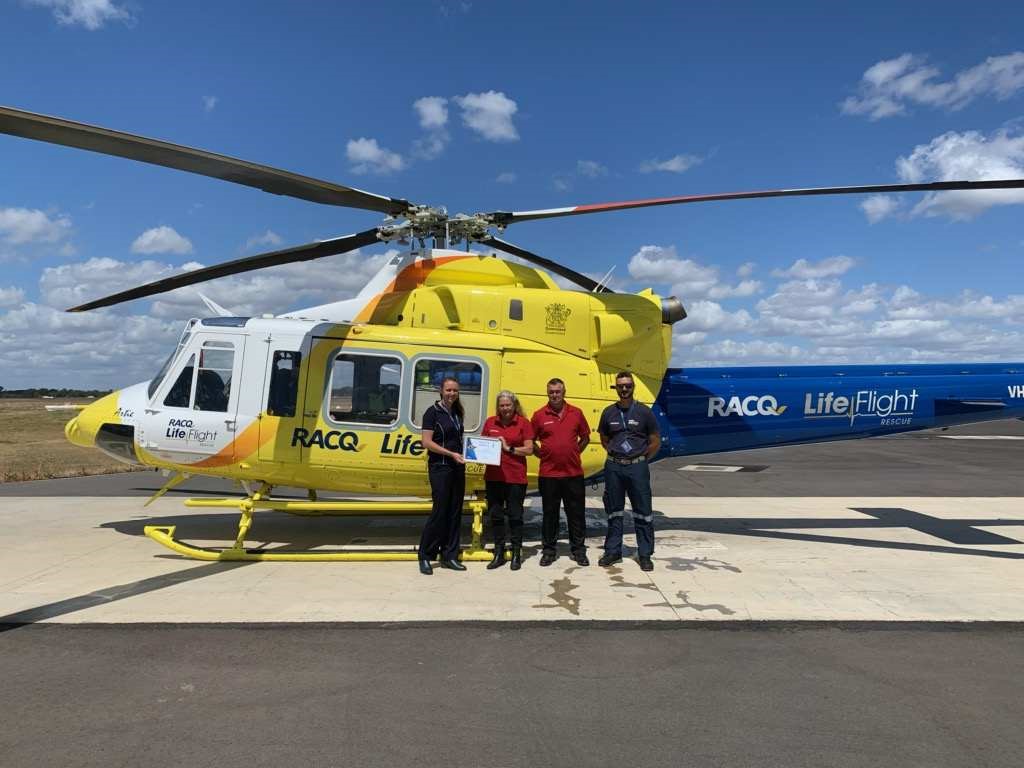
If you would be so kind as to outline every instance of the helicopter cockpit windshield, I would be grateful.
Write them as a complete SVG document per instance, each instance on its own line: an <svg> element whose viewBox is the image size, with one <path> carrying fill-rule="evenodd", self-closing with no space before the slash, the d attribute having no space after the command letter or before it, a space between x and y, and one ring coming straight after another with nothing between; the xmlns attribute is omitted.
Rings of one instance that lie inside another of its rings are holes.
<svg viewBox="0 0 1024 768"><path fill-rule="evenodd" d="M175 349L162 365L158 372L151 381L148 387L147 393L149 398L152 398L162 382L168 371L188 343L193 327L199 322L199 318L192 318L185 326Z"/></svg>

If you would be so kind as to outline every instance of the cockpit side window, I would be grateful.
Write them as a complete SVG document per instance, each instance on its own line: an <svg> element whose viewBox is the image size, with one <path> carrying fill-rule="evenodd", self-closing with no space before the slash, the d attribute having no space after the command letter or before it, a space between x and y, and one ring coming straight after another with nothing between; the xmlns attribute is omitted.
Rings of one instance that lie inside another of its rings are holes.
<svg viewBox="0 0 1024 768"><path fill-rule="evenodd" d="M193 353L190 357L187 363L170 389L164 401L164 406L175 407L188 408L190 404L193 384L195 361L195 356Z"/></svg>
<svg viewBox="0 0 1024 768"><path fill-rule="evenodd" d="M189 340L191 334L191 330L199 320L193 318L187 324L180 337L177 345L174 351L165 361L154 378L150 382L147 391L148 398L152 398L159 388L168 372L175 361L182 352Z"/></svg>

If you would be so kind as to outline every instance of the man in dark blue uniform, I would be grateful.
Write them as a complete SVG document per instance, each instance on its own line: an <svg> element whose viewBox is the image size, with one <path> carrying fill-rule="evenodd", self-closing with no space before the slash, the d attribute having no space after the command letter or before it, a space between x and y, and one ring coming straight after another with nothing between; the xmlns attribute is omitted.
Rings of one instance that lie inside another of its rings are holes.
<svg viewBox="0 0 1024 768"><path fill-rule="evenodd" d="M625 497L629 495L637 542L638 563L643 571L652 571L654 543L652 496L648 461L656 455L660 448L660 434L656 419L650 408L634 400L634 381L631 372L620 372L616 377L615 387L619 400L603 411L599 424L602 445L608 452L605 468L605 505L608 516L608 526L603 555L598 564L607 567L621 561Z"/></svg>

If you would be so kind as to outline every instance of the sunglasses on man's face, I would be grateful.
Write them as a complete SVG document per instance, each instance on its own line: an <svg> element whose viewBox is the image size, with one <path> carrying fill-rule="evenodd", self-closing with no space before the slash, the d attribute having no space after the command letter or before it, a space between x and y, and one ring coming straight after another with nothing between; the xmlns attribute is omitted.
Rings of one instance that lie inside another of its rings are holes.
<svg viewBox="0 0 1024 768"><path fill-rule="evenodd" d="M629 390L634 388L634 384L616 384L616 388L619 389Z"/></svg>

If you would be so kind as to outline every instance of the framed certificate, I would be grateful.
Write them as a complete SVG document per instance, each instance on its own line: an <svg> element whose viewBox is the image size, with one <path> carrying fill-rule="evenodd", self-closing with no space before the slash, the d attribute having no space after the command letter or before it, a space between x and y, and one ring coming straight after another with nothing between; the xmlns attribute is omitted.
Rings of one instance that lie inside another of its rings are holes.
<svg viewBox="0 0 1024 768"><path fill-rule="evenodd" d="M467 436L465 440L465 457L466 461L498 466L501 462L501 443L499 439L475 436Z"/></svg>

